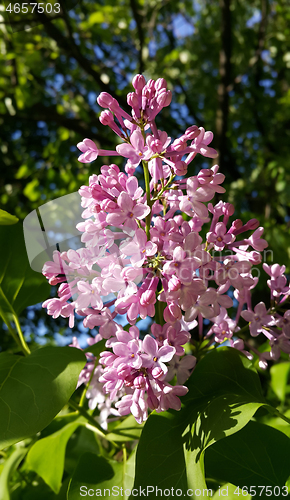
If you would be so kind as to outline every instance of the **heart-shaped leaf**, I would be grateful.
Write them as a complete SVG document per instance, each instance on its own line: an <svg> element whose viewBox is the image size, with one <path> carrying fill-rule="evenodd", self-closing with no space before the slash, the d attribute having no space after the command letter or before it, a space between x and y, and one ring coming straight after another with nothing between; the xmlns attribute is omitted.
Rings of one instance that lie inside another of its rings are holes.
<svg viewBox="0 0 290 500"><path fill-rule="evenodd" d="M25 357L4 353L0 354L0 449L35 434L47 426L68 401L76 387L80 371L85 366L86 358L81 350L69 347L49 347L36 350L29 356Z"/></svg>
<svg viewBox="0 0 290 500"><path fill-rule="evenodd" d="M26 460L26 465L27 469L34 470L51 488L57 495L59 493L61 486L64 467L66 446L69 439L78 427L82 424L84 420L83 418L79 418L63 427L58 431L44 438L37 441L29 450Z"/></svg>
<svg viewBox="0 0 290 500"><path fill-rule="evenodd" d="M26 307L40 302L49 297L50 290L50 286L44 276L32 270L28 260L25 246L22 226L20 223L12 226L0 226L0 312L7 313L18 314Z"/></svg>
<svg viewBox="0 0 290 500"><path fill-rule="evenodd" d="M100 496L105 499L109 500L111 496L128 499L132 488L134 479L135 457L135 451L133 451L129 459L125 464L112 460L107 460L102 456L91 453L86 453L81 456L78 464L72 478L68 492L67 500L79 500L80 496L92 495L92 490L95 496Z"/></svg>
<svg viewBox="0 0 290 500"><path fill-rule="evenodd" d="M243 429L231 436L216 443L207 450L205 454L205 467L207 476L222 482L230 482L240 487L247 487L249 492L256 490L256 496L261 499L274 498L281 498L287 496L284 486L286 481L290 474L290 465L289 461L290 453L290 440L286 435L275 429L266 425L250 421Z"/></svg>
<svg viewBox="0 0 290 500"><path fill-rule="evenodd" d="M259 407L265 404L262 394L258 375L252 367L251 363L243 354L232 348L219 348L208 353L198 364L188 382L189 392L187 396L183 398L184 404L180 412L170 411L159 414L151 414L144 427L137 452L135 487L144 487L148 484L157 486L161 488L169 488L181 489L185 495L188 488L201 489L206 488L204 477L203 456L206 448L221 439L238 431L247 424Z"/></svg>

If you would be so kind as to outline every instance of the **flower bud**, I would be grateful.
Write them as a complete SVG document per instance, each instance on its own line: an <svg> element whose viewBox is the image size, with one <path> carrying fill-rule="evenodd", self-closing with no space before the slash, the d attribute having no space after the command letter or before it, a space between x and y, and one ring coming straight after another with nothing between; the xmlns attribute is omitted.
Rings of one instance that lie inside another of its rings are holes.
<svg viewBox="0 0 290 500"><path fill-rule="evenodd" d="M155 81L153 79L149 79L147 82L146 87L151 90L152 90L152 93L155 89Z"/></svg>
<svg viewBox="0 0 290 500"><path fill-rule="evenodd" d="M187 136L188 140L192 140L196 138L200 133L200 132L199 128L195 125L193 125L186 129L185 134Z"/></svg>
<svg viewBox="0 0 290 500"><path fill-rule="evenodd" d="M155 291L153 290L146 290L142 295L140 299L140 305L142 306L146 306L148 305L156 302Z"/></svg>
<svg viewBox="0 0 290 500"><path fill-rule="evenodd" d="M140 94L142 90L146 83L145 79L143 75L138 74L133 78L132 83L132 84L136 91L138 95L139 94Z"/></svg>
<svg viewBox="0 0 290 500"><path fill-rule="evenodd" d="M188 167L185 161L177 161L174 166L174 173L179 176L183 176L186 175Z"/></svg>
<svg viewBox="0 0 290 500"><path fill-rule="evenodd" d="M114 121L112 113L108 110L103 110L100 115L99 120L102 125L108 125L108 126Z"/></svg>
<svg viewBox="0 0 290 500"><path fill-rule="evenodd" d="M160 139L156 139L151 142L150 149L151 149L153 153L158 153L162 151L163 145L162 141Z"/></svg>
<svg viewBox="0 0 290 500"><path fill-rule="evenodd" d="M155 83L155 90L159 91L160 90L163 88L166 89L167 87L167 83L165 79L163 78L158 78Z"/></svg>
<svg viewBox="0 0 290 500"><path fill-rule="evenodd" d="M259 226L259 221L256 219L252 219L248 221L245 226L246 226L247 230L254 230L258 228Z"/></svg>
<svg viewBox="0 0 290 500"><path fill-rule="evenodd" d="M233 347L241 351L242 350L244 349L244 343L242 339L238 339L233 342Z"/></svg>
<svg viewBox="0 0 290 500"><path fill-rule="evenodd" d="M169 106L172 100L172 94L170 90L166 92L166 99L164 103L163 102L163 107L165 107Z"/></svg>
<svg viewBox="0 0 290 500"><path fill-rule="evenodd" d="M224 203L223 210L223 214L229 216L233 215L235 210L233 205L230 203Z"/></svg>
<svg viewBox="0 0 290 500"><path fill-rule="evenodd" d="M156 379L160 379L164 377L164 373L162 369L159 367L155 367L152 371L152 376Z"/></svg>
<svg viewBox="0 0 290 500"><path fill-rule="evenodd" d="M137 94L133 92L129 93L128 93L127 97L127 101L128 105L134 108L138 108L139 104L139 102Z"/></svg>
<svg viewBox="0 0 290 500"><path fill-rule="evenodd" d="M118 376L122 378L123 380L128 378L127 377L130 375L131 371L131 367L124 363L120 363L122 364L118 365L117 370Z"/></svg>
<svg viewBox="0 0 290 500"><path fill-rule="evenodd" d="M158 95L156 97L156 101L158 105L158 106L163 107L165 106L165 103L167 99L167 94L166 90L162 88L158 93Z"/></svg>
<svg viewBox="0 0 290 500"><path fill-rule="evenodd" d="M110 106L114 99L110 94L106 92L103 92L98 96L97 101L98 105L105 108Z"/></svg>
<svg viewBox="0 0 290 500"><path fill-rule="evenodd" d="M174 140L174 142L172 144L173 149L176 151L183 151L186 147L186 141L185 141L181 138Z"/></svg>
<svg viewBox="0 0 290 500"><path fill-rule="evenodd" d="M182 315L181 311L178 305L173 303L171 303L165 308L164 313L164 318L166 322L171 323L175 323L176 321L181 319Z"/></svg>
<svg viewBox="0 0 290 500"><path fill-rule="evenodd" d="M142 375L138 375L134 380L134 387L137 389L145 389L146 387L146 380L144 376Z"/></svg>
<svg viewBox="0 0 290 500"><path fill-rule="evenodd" d="M171 291L176 291L180 289L181 287L181 283L179 279L175 276L172 276L169 281L168 284L168 289Z"/></svg>

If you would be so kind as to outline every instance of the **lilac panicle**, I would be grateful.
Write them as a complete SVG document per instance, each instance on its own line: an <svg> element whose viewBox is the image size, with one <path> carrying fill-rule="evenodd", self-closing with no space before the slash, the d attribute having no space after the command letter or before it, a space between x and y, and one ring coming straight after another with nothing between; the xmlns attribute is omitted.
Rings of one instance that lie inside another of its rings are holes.
<svg viewBox="0 0 290 500"><path fill-rule="evenodd" d="M50 316L69 318L69 326L73 328L75 312L82 317L84 326L92 330L98 329L96 340L106 339L106 348L96 366L94 356L89 354L87 364L80 376L79 384L91 382L87 393L91 409L98 407L105 427L108 418L132 413L138 422L143 422L151 410L164 411L170 408L180 409L180 398L188 391L184 384L194 368L197 360L189 331L198 327L200 342L207 338L209 346L228 342L251 359L251 348L239 336L240 322L246 321L252 338L261 335L269 339L270 351L259 355L260 367L265 368L269 359L278 359L282 350L290 354L290 312L281 309L290 296L290 288L285 274L286 266L262 264L269 277L267 284L270 290L271 308L262 303L252 306L251 292L259 282L252 269L262 261L262 253L269 243L262 237L264 230L255 218L245 222L234 218L234 205L220 200L215 206L211 202L217 192L221 196L225 191L222 185L225 178L217 164L186 177L189 166L198 153L207 158L217 158L217 151L210 146L214 134L193 124L179 137L171 139L165 131L157 129L155 118L171 101L172 95L164 78L146 81L141 74L133 78L133 91L126 96L130 112L124 110L110 94L102 92L96 101L102 109L99 122L114 131L119 139L116 149L109 151L101 149L90 139L86 138L76 146L81 152L79 161L85 163L95 161L101 156L118 156L125 159L124 172L116 164L102 165L99 174L90 175L88 184L79 190L84 219L77 224L83 247L65 252L55 251L51 262L44 264L43 273L52 285L58 285L58 296L42 303ZM141 336L135 322L148 317L152 318L151 332ZM135 174L142 166L145 180L145 191ZM120 315L126 316L129 330L125 331L119 323ZM237 301L236 314L232 314L233 303L230 293ZM79 347L75 339L72 346ZM210 326L205 327L204 318ZM206 234L205 241L200 234Z"/></svg>

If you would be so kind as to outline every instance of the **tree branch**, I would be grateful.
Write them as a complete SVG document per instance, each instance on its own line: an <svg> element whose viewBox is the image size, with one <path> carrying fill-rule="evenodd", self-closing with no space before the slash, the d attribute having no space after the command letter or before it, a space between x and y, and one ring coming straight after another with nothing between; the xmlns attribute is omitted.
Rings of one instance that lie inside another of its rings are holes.
<svg viewBox="0 0 290 500"><path fill-rule="evenodd" d="M57 42L58 46L66 52L69 56L74 58L78 63L81 68L88 74L92 77L102 91L110 92L113 97L118 99L118 100L121 105L126 107L126 102L123 98L117 97L112 89L110 89L108 85L104 84L100 78L99 74L92 66L91 61L84 56L80 51L73 38L66 38L56 26L51 21L49 17L44 14L37 14L41 23L44 23L43 26L44 29L49 36ZM65 16L63 15L62 17L65 23Z"/></svg>
<svg viewBox="0 0 290 500"><path fill-rule="evenodd" d="M145 36L144 38L143 23L143 16L140 14L139 9L138 0L130 0L130 4L133 16L136 23L137 33L138 31L139 45L138 53L139 63L139 73L142 74L145 68L145 65L143 59L143 51Z"/></svg>
<svg viewBox="0 0 290 500"><path fill-rule="evenodd" d="M241 74L237 75L233 81L228 85L227 90L229 92L235 90L237 86L241 83L242 79L248 72L250 70L254 67L261 58L261 54L265 47L266 32L267 24L268 12L269 8L267 0L261 0L261 20L259 24L258 37L256 48L253 57L249 60L248 67L247 71Z"/></svg>
<svg viewBox="0 0 290 500"><path fill-rule="evenodd" d="M230 7L230 0L220 0L221 18L221 22L220 26L221 32L221 46L219 56L219 67L220 81L218 87L218 106L216 118L216 141L217 149L219 152L219 163L222 171L227 151L227 136L229 107L229 102L228 87L231 81L231 61L232 39L231 14Z"/></svg>

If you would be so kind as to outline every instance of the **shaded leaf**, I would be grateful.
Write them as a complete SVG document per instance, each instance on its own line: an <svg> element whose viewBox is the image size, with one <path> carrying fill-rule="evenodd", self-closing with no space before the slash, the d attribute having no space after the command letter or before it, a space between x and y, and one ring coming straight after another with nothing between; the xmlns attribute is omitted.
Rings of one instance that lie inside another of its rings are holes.
<svg viewBox="0 0 290 500"><path fill-rule="evenodd" d="M18 314L26 307L40 302L49 297L50 291L50 286L44 276L32 270L27 257L23 233L21 223L13 226L0 226L0 312Z"/></svg>
<svg viewBox="0 0 290 500"><path fill-rule="evenodd" d="M237 433L215 444L208 449L205 454L205 467L207 476L222 481L230 482L242 488L244 486L268 486L272 488L277 487L283 488L290 473L290 439L282 433L277 430L265 425L255 422L249 422L244 428ZM258 497L264 499L269 498L265 491ZM275 494L275 497L283 498L282 491L280 495Z"/></svg>
<svg viewBox="0 0 290 500"><path fill-rule="evenodd" d="M10 495L9 480L13 473L17 468L19 464L24 457L28 449L22 448L18 448L13 452L5 462L1 473L0 480L0 496L1 500L10 500Z"/></svg>
<svg viewBox="0 0 290 500"><path fill-rule="evenodd" d="M26 358L6 353L0 354L0 449L32 435L46 427L68 401L76 387L80 371L84 367L86 360L84 354L78 349L67 347L45 347L35 351Z"/></svg>
<svg viewBox="0 0 290 500"><path fill-rule="evenodd" d="M111 492L113 496L120 497L127 499L133 486L135 455L135 451L133 451L129 459L125 464L115 461L106 459L102 456L91 453L84 453L81 457L72 478L68 492L67 500L79 500L81 491L85 497L85 492L90 489L94 490L94 494L105 499L111 498ZM123 497L121 494L121 488L123 488ZM98 495L95 490L99 491ZM107 492L103 491L107 488Z"/></svg>
<svg viewBox="0 0 290 500"><path fill-rule="evenodd" d="M151 415L145 425L140 440L137 452L136 465L136 475L134 487L144 487L148 484L157 486L161 488L180 488L185 494L188 487L202 489L206 487L204 478L203 455L206 448L221 439L236 432L246 425L260 406L265 405L258 376L248 359L244 355L232 348L219 348L207 354L198 364L188 382L189 392L187 396L183 398L184 405L179 413L172 411Z"/></svg>

